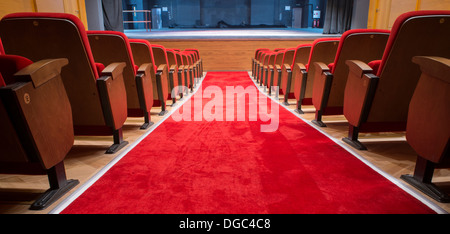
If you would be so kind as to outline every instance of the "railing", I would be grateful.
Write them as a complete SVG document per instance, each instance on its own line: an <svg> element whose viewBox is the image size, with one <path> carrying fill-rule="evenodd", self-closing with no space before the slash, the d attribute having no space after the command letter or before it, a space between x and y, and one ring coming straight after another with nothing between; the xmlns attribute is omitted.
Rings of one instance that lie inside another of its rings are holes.
<svg viewBox="0 0 450 234"><path fill-rule="evenodd" d="M144 23L146 31L152 30L151 29L151 10L124 10L123 13L135 13L133 14L140 13L144 13L144 20L142 21L123 21L123 23Z"/></svg>

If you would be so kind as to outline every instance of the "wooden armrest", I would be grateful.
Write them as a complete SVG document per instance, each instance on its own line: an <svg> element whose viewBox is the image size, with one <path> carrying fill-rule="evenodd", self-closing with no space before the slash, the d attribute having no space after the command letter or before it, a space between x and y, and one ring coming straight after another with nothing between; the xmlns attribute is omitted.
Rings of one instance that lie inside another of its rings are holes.
<svg viewBox="0 0 450 234"><path fill-rule="evenodd" d="M159 74L163 73L163 72L166 68L167 65L166 64L162 64L158 66L157 69L157 74Z"/></svg>
<svg viewBox="0 0 450 234"><path fill-rule="evenodd" d="M422 72L442 80L448 83L450 83L450 59L445 58L441 57L421 56L416 56L411 60L415 63L419 65Z"/></svg>
<svg viewBox="0 0 450 234"><path fill-rule="evenodd" d="M175 71L176 69L176 65L171 65L170 67L170 71Z"/></svg>
<svg viewBox="0 0 450 234"><path fill-rule="evenodd" d="M142 64L138 69L137 74L144 74L142 75L147 76L151 74L152 73L150 73L153 68L153 65L150 63L144 63L146 64Z"/></svg>
<svg viewBox="0 0 450 234"><path fill-rule="evenodd" d="M36 88L43 84L49 80L60 75L62 67L68 64L68 59L64 58L59 59L48 59L39 61L28 66L15 73L15 76L24 78L32 81L34 87Z"/></svg>
<svg viewBox="0 0 450 234"><path fill-rule="evenodd" d="M102 72L101 75L104 76L111 76L113 80L114 79L119 76L122 75L124 69L126 65L126 63L112 63L106 67Z"/></svg>
<svg viewBox="0 0 450 234"><path fill-rule="evenodd" d="M277 71L281 71L281 66L277 64L277 65L274 66Z"/></svg>
<svg viewBox="0 0 450 234"><path fill-rule="evenodd" d="M293 65L297 67L301 70L307 71L306 70L306 66L302 63L296 63Z"/></svg>
<svg viewBox="0 0 450 234"><path fill-rule="evenodd" d="M283 64L284 69L290 72L292 70L290 65L288 64Z"/></svg>
<svg viewBox="0 0 450 234"><path fill-rule="evenodd" d="M321 62L314 62L314 66L316 67L316 70L320 71L320 73L326 72L330 72L330 71L329 67L325 64Z"/></svg>
<svg viewBox="0 0 450 234"><path fill-rule="evenodd" d="M360 77L364 76L362 75L368 73L373 73L373 69L370 66L363 62L358 60L347 60L346 63L347 64L349 68L349 72L351 72L355 74L356 76Z"/></svg>

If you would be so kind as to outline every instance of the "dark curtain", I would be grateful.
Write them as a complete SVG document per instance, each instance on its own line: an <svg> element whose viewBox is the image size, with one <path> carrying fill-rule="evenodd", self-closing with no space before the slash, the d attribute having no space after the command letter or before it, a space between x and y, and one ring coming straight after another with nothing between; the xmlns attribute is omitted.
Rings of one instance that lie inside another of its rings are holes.
<svg viewBox="0 0 450 234"><path fill-rule="evenodd" d="M115 31L124 32L123 19L123 15L122 0L102 0L103 15L104 21L105 30L111 31Z"/></svg>
<svg viewBox="0 0 450 234"><path fill-rule="evenodd" d="M353 0L328 0L327 3L326 12L323 31L324 34L341 34L350 29L351 27L352 16L353 4Z"/></svg>

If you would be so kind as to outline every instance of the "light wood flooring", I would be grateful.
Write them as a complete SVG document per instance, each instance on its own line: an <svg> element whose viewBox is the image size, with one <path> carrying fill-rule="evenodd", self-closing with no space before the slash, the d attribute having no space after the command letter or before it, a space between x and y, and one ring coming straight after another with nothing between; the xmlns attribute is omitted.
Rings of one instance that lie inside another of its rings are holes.
<svg viewBox="0 0 450 234"><path fill-rule="evenodd" d="M45 210L35 211L28 209L36 197L48 188L48 181L46 176L4 175L0 175L0 214L46 214L53 210L56 206L103 168L115 158L128 148L125 148L115 154L104 154L105 150L111 145L112 137L76 137L73 148L64 160L68 179L77 179L81 182L78 186ZM367 147L368 151L354 151L375 166L394 178L400 183L413 190L418 191L399 179L402 174L413 174L416 157L415 153L407 143L403 133L381 133L379 134L366 134L361 136L361 140ZM343 116L326 116L322 119L327 125L322 131L338 142L342 142L341 138L347 136L348 126ZM139 130L143 118L129 118L126 122L124 128L124 139L130 142L127 147L131 147L136 141L149 130ZM432 180L440 186L450 187L450 169L437 169ZM303 108L306 113L300 116L309 123L314 117L314 109L311 105ZM153 108L152 113L153 129L163 117L158 116L159 108ZM429 199L444 210L450 213L450 204L439 203ZM290 100L289 109L295 109L295 100ZM170 102L167 109L171 111Z"/></svg>

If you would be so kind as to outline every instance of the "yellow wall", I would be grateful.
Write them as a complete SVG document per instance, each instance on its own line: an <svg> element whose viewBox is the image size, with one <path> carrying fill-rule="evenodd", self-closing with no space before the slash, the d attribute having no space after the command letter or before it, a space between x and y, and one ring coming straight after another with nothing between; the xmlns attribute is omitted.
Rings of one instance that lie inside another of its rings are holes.
<svg viewBox="0 0 450 234"><path fill-rule="evenodd" d="M370 2L368 20L368 28L375 29L391 29L397 17L403 13L411 11L424 10L450 10L450 0L371 0Z"/></svg>
<svg viewBox="0 0 450 234"><path fill-rule="evenodd" d="M85 0L0 0L0 18L10 13L21 12L55 12L68 13L73 14L80 18L87 30L88 28L85 5Z"/></svg>

